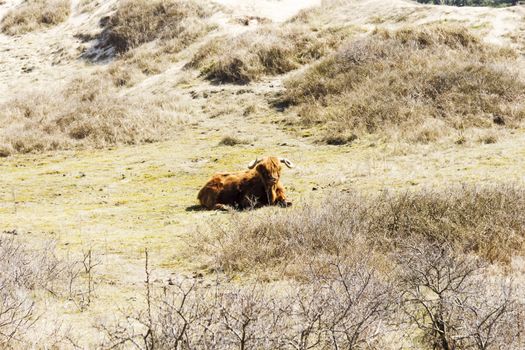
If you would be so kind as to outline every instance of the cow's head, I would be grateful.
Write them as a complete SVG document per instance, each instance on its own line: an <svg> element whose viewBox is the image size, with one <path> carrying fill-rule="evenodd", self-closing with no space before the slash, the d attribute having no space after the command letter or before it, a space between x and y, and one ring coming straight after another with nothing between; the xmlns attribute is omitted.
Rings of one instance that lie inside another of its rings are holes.
<svg viewBox="0 0 525 350"><path fill-rule="evenodd" d="M281 163L285 164L288 168L293 168L294 165L288 159L284 158L270 157L260 159L256 159L249 164L247 168L251 169L255 168L260 175L267 184L274 185L279 181L282 167L281 168Z"/></svg>

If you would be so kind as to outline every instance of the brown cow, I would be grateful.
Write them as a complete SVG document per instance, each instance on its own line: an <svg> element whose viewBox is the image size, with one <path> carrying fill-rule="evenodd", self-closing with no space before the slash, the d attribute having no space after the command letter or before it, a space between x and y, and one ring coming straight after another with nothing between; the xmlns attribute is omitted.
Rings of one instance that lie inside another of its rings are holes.
<svg viewBox="0 0 525 350"><path fill-rule="evenodd" d="M271 205L290 206L291 202L286 201L284 188L280 181L281 169L281 163L284 163L287 167L292 168L293 164L285 158L268 157L263 159L253 161L248 165L249 170L231 173L219 173L214 175L199 192L198 197L201 205L208 209L226 210L229 206L241 209Z"/></svg>

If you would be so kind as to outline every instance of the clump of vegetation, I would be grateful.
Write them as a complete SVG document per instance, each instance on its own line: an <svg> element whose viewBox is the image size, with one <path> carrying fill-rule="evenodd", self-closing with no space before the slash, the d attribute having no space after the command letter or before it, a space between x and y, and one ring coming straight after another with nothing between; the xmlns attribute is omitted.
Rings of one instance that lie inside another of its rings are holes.
<svg viewBox="0 0 525 350"><path fill-rule="evenodd" d="M437 350L521 348L525 339L520 326L523 321L524 303L507 278L493 273L498 267L485 259L501 261L522 253L525 231L525 193L523 189L496 186L484 188L465 187L438 192L409 193L368 197L351 194L331 196L323 203L285 212L270 209L234 215L216 226L210 241L215 283L199 278L170 280L170 286L162 285L157 292L146 262L146 307L123 316L129 322L103 328L108 334L108 348L119 344L136 344L144 348L175 348L182 344L190 348L311 348L396 349L402 346ZM222 274L241 271L257 277L254 283L228 283ZM262 273L261 268L289 272L294 269L293 279L280 280L276 283Z"/></svg>
<svg viewBox="0 0 525 350"><path fill-rule="evenodd" d="M60 276L63 268L60 261L54 255L53 246L49 245L43 247L37 252L29 251L26 246L15 239L4 234L0 234L0 266L2 273L0 277L0 346L10 348L37 321L38 317L32 293L38 290L54 291L54 285Z"/></svg>
<svg viewBox="0 0 525 350"><path fill-rule="evenodd" d="M342 145L349 144L356 140L358 137L354 134L349 135L343 134L335 134L331 135L328 135L324 137L321 141L329 145Z"/></svg>
<svg viewBox="0 0 525 350"><path fill-rule="evenodd" d="M318 124L359 133L376 133L392 127L411 134L430 119L443 121L447 129L462 129L470 127L492 127L494 115L504 117L507 127L516 127L525 117L525 107L522 102L525 90L525 84L510 68L517 57L511 50L487 45L465 28L431 25L420 29L408 28L392 31L377 30L367 38L350 41L335 53L285 83L286 89L281 102L297 106L297 112L302 122L311 126Z"/></svg>
<svg viewBox="0 0 525 350"><path fill-rule="evenodd" d="M402 312L407 316L405 323L420 332L421 336L412 336L412 342L422 348L430 348L443 350L464 349L496 349L502 346L516 349L522 346L523 338L516 324L521 322L524 305L518 300L511 283L503 278L490 279L490 270L488 265L477 257L466 254L455 254L447 244L437 244L407 241L401 251L396 255L395 260L399 264L398 287L402 295L400 304ZM510 345L503 345L508 341Z"/></svg>
<svg viewBox="0 0 525 350"><path fill-rule="evenodd" d="M29 246L17 237L17 230L0 232L0 301L0 347L9 349L18 348L27 348L35 345L35 339L29 335L37 333L39 342L46 342L48 337L55 347L69 339L67 330L63 330L60 325L48 325L46 330L52 330L51 334L47 335L32 331L39 328L44 323L41 319L49 315L49 306L51 301L62 301L66 300L77 305L80 311L85 311L90 305L94 298L95 274L94 268L100 263L90 249L82 252L82 256L74 255L66 259L57 257L55 244L51 242Z"/></svg>
<svg viewBox="0 0 525 350"><path fill-rule="evenodd" d="M131 0L120 2L116 12L110 17L106 28L101 34L98 42L92 50L88 50L84 55L88 59L99 59L116 54L118 59L111 63L108 71L111 75L115 86L131 86L135 84L146 76L161 73L175 60L178 53L214 28L207 20L212 12L213 7L209 4L192 0L157 0L153 1Z"/></svg>
<svg viewBox="0 0 525 350"><path fill-rule="evenodd" d="M300 285L273 287L258 283L242 286L222 282L205 288L201 280L177 280L164 287L163 293L155 293L155 285L148 284L147 310L139 310L123 315L126 321L116 325L103 325L108 341L104 347L133 344L139 348L167 348L260 349L332 348L367 349L381 348L384 323L388 319L393 300L389 285L364 263L348 262L335 264L330 270L312 274L307 283Z"/></svg>
<svg viewBox="0 0 525 350"><path fill-rule="evenodd" d="M79 11L82 13L88 13L93 11L96 7L100 5L100 4L99 0L80 0L78 4Z"/></svg>
<svg viewBox="0 0 525 350"><path fill-rule="evenodd" d="M496 133L488 131L490 132L481 133L481 134L478 138L478 142L482 144L492 144L497 143L498 139L498 137Z"/></svg>
<svg viewBox="0 0 525 350"><path fill-rule="evenodd" d="M3 33L10 35L14 35L23 34L44 28L51 27L63 22L69 17L71 8L70 0L28 0L23 2L20 6L7 13L0 23L0 28Z"/></svg>
<svg viewBox="0 0 525 350"><path fill-rule="evenodd" d="M215 237L211 237L209 253L215 257L220 269L232 272L271 270L276 269L292 276L310 266L331 258L344 255L348 252L368 251L372 257L376 251L380 257L395 252L404 242L416 239L449 244L459 253L474 253L489 261L509 262L512 256L521 253L525 243L525 191L519 188L494 186L482 188L468 187L455 188L444 191L426 191L413 193L385 194L378 196L365 196L354 193L332 195L319 205L313 204L285 211L269 210L253 212L248 215L237 212L227 224L217 224Z"/></svg>
<svg viewBox="0 0 525 350"><path fill-rule="evenodd" d="M333 50L343 39L348 34L348 30L342 29L327 29L314 32L308 26L288 23L280 27L266 26L256 30L242 34L234 38L224 37L211 41L200 49L190 62L190 66L198 68L207 79L223 83L245 84L258 80L261 76L283 74L322 57Z"/></svg>
<svg viewBox="0 0 525 350"><path fill-rule="evenodd" d="M327 261L327 269L305 269L303 282L267 283L259 281L242 286L224 282L219 278L215 284L208 285L201 279L179 279L162 288L162 292L146 278L146 307L123 314L121 323L101 326L107 335L107 348L131 344L139 348L250 348L271 348L288 349L305 348L398 349L400 345L438 350L520 348L524 339L521 329L523 304L509 283L500 278L490 278L490 269L474 257L457 255L447 246L411 242L394 262L400 265L395 270L393 261L388 274L383 274L369 265L365 256L360 259Z"/></svg>
<svg viewBox="0 0 525 350"><path fill-rule="evenodd" d="M228 136L225 137L220 140L219 145L226 146L233 146L245 144L249 143L245 140L240 139L236 137Z"/></svg>
<svg viewBox="0 0 525 350"><path fill-rule="evenodd" d="M171 105L161 98L144 96L138 99L118 96L112 84L106 79L95 76L74 79L63 88L56 91L39 91L12 99L1 106L0 119L5 127L0 130L0 145L4 156L10 153L25 153L82 147L105 147L116 144L132 144L157 141L167 136L167 132L178 122L164 112Z"/></svg>
<svg viewBox="0 0 525 350"><path fill-rule="evenodd" d="M184 46L198 38L205 31L206 25L202 21L211 14L210 9L192 0L157 0L153 1L131 0L120 2L116 12L109 20L107 29L103 35L105 43L114 47L117 52L122 53L148 42L156 40L167 41L176 39L176 46Z"/></svg>

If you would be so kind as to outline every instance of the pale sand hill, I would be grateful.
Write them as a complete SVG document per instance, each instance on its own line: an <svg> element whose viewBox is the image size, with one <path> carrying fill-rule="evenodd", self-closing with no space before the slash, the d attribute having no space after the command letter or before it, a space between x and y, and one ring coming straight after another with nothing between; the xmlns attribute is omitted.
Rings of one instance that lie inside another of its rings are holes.
<svg viewBox="0 0 525 350"><path fill-rule="evenodd" d="M106 0L91 13L80 13L77 1L72 2L72 13L69 20L55 28L11 38L0 33L0 101L38 86L59 83L82 71L89 72L95 67L79 59L80 54L93 43L84 43L74 35L84 33L96 33L100 31L98 23L101 18L111 13L115 8L116 0ZM503 44L511 43L509 36L519 29L525 12L523 7L502 9L441 7L424 6L411 1L401 0L362 0L360 1L335 1L337 10L330 13L330 23L351 23L371 29L380 24L386 27L397 27L407 22L419 24L443 20L467 24L481 29L487 41ZM257 27L258 23L252 21L249 28L231 19L249 16L268 18L276 22L284 21L302 10L319 4L320 0L294 1L267 1L221 0L217 1L227 9L226 13L217 13L213 19L221 26L214 35L222 33L237 33ZM20 2L19 0L7 0L0 8L0 17ZM322 4L329 9L334 1L326 1Z"/></svg>

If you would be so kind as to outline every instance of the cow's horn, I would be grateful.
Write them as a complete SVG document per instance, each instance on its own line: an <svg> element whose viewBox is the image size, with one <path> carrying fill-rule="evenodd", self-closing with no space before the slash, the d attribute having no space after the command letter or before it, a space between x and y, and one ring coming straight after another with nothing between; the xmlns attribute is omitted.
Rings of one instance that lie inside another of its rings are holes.
<svg viewBox="0 0 525 350"><path fill-rule="evenodd" d="M253 169L258 162L259 164L259 161L256 157L256 159L249 163L248 167L249 169Z"/></svg>
<svg viewBox="0 0 525 350"><path fill-rule="evenodd" d="M294 164L287 159L285 158L280 158L280 162L285 164L288 168L293 168L294 166Z"/></svg>

